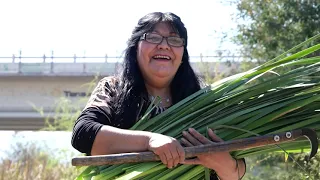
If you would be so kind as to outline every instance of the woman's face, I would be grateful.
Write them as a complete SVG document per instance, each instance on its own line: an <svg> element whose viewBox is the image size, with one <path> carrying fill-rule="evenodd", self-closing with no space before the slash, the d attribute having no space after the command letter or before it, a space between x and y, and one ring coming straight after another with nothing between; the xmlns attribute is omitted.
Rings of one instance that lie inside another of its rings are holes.
<svg viewBox="0 0 320 180"><path fill-rule="evenodd" d="M166 23L158 23L150 34L144 37L148 39L139 41L137 51L137 58L140 69L144 78L146 82L153 85L158 86L168 85L171 81L175 75L178 69L181 64L184 50L184 46L179 47L170 45L174 43L179 44L180 38L175 38L180 36L176 33L171 26ZM161 43L156 44L151 42L161 39L160 35L166 37L175 37L170 40L170 44L168 44L167 39L163 38Z"/></svg>

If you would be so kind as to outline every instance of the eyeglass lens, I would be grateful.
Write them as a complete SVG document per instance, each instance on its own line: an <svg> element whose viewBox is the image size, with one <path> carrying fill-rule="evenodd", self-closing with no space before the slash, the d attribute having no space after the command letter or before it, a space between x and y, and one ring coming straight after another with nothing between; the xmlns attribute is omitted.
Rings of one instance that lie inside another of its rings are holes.
<svg viewBox="0 0 320 180"><path fill-rule="evenodd" d="M173 36L169 37L164 37L163 36L153 33L147 33L146 36L146 41L152 43L158 44L162 42L163 40L163 38L167 39L168 44L174 46L183 46L184 41L183 40L182 38Z"/></svg>

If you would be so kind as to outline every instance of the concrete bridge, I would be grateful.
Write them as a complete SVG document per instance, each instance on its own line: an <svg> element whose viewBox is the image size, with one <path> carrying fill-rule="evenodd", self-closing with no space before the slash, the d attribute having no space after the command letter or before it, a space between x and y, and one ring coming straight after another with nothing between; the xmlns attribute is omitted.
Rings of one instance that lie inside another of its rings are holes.
<svg viewBox="0 0 320 180"><path fill-rule="evenodd" d="M0 63L0 130L13 130L17 131L26 130L38 130L44 127L45 118L49 118L59 115L55 113L56 104L62 98L69 101L69 103L81 109L85 105L86 101L79 102L90 92L88 83L92 81L96 76L98 80L103 77L113 75L120 71L122 67L121 63L117 62L89 63L11 63ZM196 73L201 74L201 69L203 66L208 67L210 72L220 71L228 73L232 69L238 68L238 64L231 64L231 67L225 64L212 62L204 65L198 62L192 62L192 66ZM40 111L44 113L42 115Z"/></svg>

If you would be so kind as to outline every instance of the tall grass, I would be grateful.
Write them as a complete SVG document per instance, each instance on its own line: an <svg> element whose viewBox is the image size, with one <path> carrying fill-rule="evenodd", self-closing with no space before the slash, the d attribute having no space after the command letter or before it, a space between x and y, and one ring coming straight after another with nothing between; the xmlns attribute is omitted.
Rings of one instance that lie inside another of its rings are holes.
<svg viewBox="0 0 320 180"><path fill-rule="evenodd" d="M0 160L0 180L69 180L74 179L79 172L75 167L72 167L68 161L70 159L70 155L62 150L54 151L54 152L38 143L34 142L29 142L25 143L18 143L13 146L7 154L7 157Z"/></svg>

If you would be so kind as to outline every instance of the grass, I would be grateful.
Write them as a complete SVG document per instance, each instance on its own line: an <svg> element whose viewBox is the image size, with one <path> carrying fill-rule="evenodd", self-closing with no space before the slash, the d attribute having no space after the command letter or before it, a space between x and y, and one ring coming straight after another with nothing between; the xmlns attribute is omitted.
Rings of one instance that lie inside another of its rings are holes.
<svg viewBox="0 0 320 180"><path fill-rule="evenodd" d="M0 160L0 180L66 180L75 179L79 171L69 163L68 159L72 158L63 150L58 150L54 152L45 147L38 143L32 142L25 143L18 143L13 145L10 152L8 153L6 158Z"/></svg>

